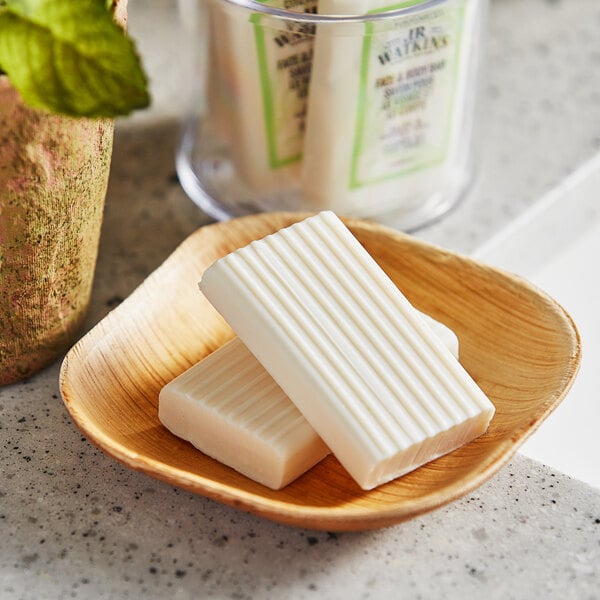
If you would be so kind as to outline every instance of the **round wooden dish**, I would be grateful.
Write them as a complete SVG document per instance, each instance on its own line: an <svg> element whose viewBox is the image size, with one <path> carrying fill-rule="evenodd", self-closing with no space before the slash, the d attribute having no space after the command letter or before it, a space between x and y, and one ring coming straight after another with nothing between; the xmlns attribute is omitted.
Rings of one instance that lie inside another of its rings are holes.
<svg viewBox="0 0 600 600"><path fill-rule="evenodd" d="M307 216L300 214L273 213L247 217L204 227L193 234L130 296L73 347L62 364L60 385L64 401L75 423L94 444L123 464L169 483L253 513L288 524L325 530L357 530L381 527L406 520L449 503L485 482L508 461L523 441L560 402L573 381L580 361L580 340L572 320L557 303L525 281L379 225L359 220L345 220L349 228L415 306L451 327L461 340L461 361L498 409L487 433L471 443L401 478L366 493L358 487L332 455L281 491L271 491L206 456L165 429L157 418L158 392L164 384L214 350L234 334L199 291L197 283L205 269L218 257Z"/></svg>

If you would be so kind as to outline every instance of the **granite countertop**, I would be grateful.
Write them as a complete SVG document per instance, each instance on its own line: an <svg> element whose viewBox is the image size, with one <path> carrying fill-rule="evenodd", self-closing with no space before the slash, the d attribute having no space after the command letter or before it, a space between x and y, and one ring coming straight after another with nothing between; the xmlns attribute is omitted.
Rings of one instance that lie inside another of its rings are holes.
<svg viewBox="0 0 600 600"><path fill-rule="evenodd" d="M3 474L0 486L0 599L238 598L527 598L600 599L600 491L519 455L487 483L468 496L440 510L396 526L372 532L335 534L288 527L257 518L128 470L98 451L74 427L59 396L57 363L31 379L0 389L0 452ZM600 149L600 7L596 0L493 0L488 39L488 67L477 131L480 158L477 181L463 203L443 221L417 234L422 238L466 253L506 225L569 172ZM86 326L91 327L129 294L191 232L208 221L184 195L176 179L173 160L182 103L176 66L181 51L174 2L130 0L130 27L139 42L152 77L155 103L150 111L119 122L92 305Z"/></svg>

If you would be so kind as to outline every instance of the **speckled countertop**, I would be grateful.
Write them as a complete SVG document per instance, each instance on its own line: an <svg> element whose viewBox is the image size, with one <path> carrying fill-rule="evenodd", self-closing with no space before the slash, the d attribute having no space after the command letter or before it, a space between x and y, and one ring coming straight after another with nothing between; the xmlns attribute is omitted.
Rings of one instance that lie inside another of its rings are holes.
<svg viewBox="0 0 600 600"><path fill-rule="evenodd" d="M0 389L0 449L2 472L0 487L0 599L243 598L545 598L588 600L600 597L600 492L519 455L489 482L469 496L445 508L398 526L374 532L337 534L290 528L248 515L127 470L95 449L74 427L59 397L58 363L27 381ZM492 4L488 43L488 73L478 125L479 167L477 180L467 199L448 218L418 234L424 239L468 253L518 215L569 172L600 149L600 7L597 0L495 0ZM206 221L181 191L174 174L173 158L181 100L178 77L179 38L173 1L131 1L131 31L137 36L153 79L154 109L119 123L89 327L132 291L191 232Z"/></svg>

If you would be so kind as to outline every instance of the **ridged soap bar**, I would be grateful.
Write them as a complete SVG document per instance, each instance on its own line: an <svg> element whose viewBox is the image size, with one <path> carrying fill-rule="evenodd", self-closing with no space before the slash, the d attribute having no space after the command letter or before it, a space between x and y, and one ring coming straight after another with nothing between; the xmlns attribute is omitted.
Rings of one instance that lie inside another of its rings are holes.
<svg viewBox="0 0 600 600"><path fill-rule="evenodd" d="M221 258L208 268L199 283L202 291L304 416L362 489L370 489L412 470L484 433L495 411L491 402L403 295L335 214L326 211L279 231Z"/></svg>
<svg viewBox="0 0 600 600"><path fill-rule="evenodd" d="M267 487L278 489L288 484L329 454L329 450L291 401L239 339L235 338L164 386L159 395L159 420L174 434L190 442L203 452Z"/></svg>

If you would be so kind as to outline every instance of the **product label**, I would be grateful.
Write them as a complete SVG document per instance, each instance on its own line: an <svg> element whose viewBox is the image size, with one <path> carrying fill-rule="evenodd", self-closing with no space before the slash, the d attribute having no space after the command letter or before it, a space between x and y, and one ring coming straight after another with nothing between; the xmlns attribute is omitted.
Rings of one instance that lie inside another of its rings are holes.
<svg viewBox="0 0 600 600"><path fill-rule="evenodd" d="M254 15L253 19L258 60L270 167L275 169L300 160L302 156L309 87L313 55L313 48L315 25L310 23L283 21L276 22L272 18ZM269 2L270 6L277 6L296 12L317 13L317 0L283 0L283 2Z"/></svg>
<svg viewBox="0 0 600 600"><path fill-rule="evenodd" d="M357 117L353 148L350 187L354 189L417 171L441 163L447 156L454 118L458 78L465 76L466 69L460 69L460 43L465 5L464 0L456 0L397 20L393 26L388 23L367 23L363 41ZM408 5L387 6L386 11Z"/></svg>

